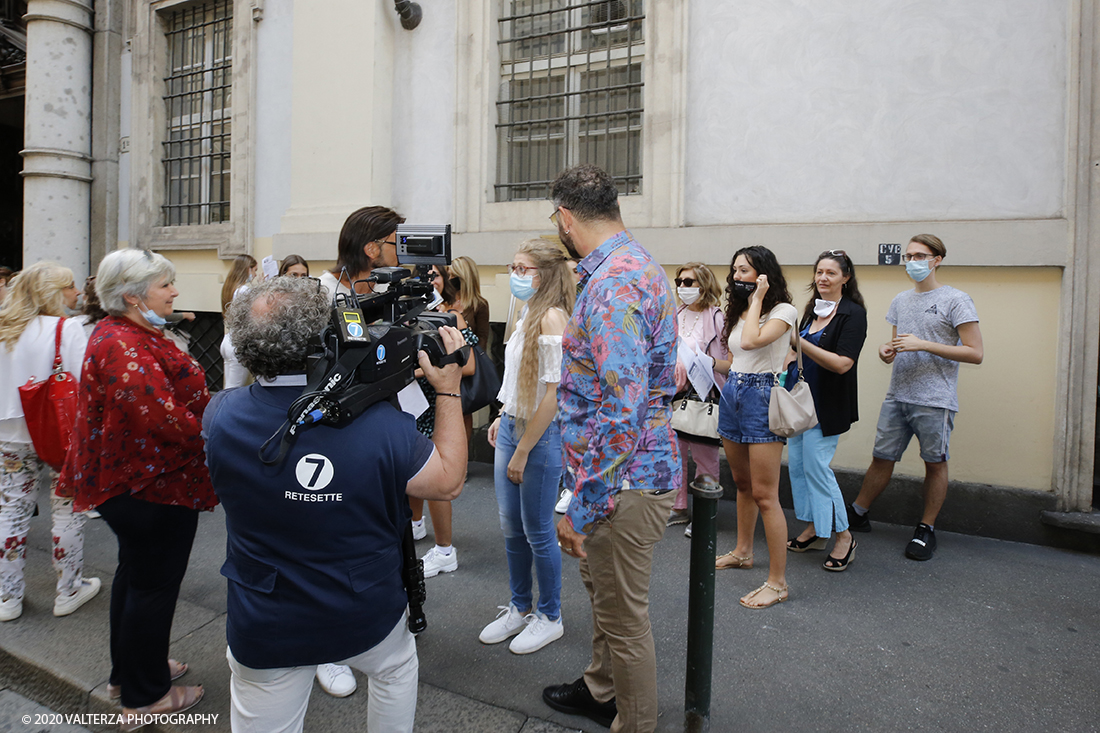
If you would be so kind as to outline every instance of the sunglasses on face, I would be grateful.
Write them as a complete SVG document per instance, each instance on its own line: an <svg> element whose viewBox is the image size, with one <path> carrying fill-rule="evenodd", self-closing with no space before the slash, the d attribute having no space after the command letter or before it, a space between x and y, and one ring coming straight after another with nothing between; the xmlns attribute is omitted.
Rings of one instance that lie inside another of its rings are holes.
<svg viewBox="0 0 1100 733"><path fill-rule="evenodd" d="M675 278L674 281L676 287L692 287L699 281L694 278Z"/></svg>

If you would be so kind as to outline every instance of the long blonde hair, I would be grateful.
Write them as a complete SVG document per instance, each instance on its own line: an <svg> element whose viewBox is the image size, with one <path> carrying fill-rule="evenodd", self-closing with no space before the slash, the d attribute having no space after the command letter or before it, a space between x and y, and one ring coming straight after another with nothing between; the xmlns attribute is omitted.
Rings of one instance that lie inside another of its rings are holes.
<svg viewBox="0 0 1100 733"><path fill-rule="evenodd" d="M65 316L62 290L75 285L72 270L53 262L37 262L17 273L10 282L8 292L0 309L0 342L4 342L9 352L13 349L29 323L40 315Z"/></svg>
<svg viewBox="0 0 1100 733"><path fill-rule="evenodd" d="M227 314L228 308L238 288L248 281L251 269L257 266L257 261L251 255L238 255L234 260L231 270L225 280L221 295L223 316Z"/></svg>
<svg viewBox="0 0 1100 733"><path fill-rule="evenodd" d="M576 297L576 287L572 272L568 265L569 255L558 245L548 240L539 238L526 240L520 244L517 253L529 256L538 269L539 287L528 303L523 332L524 341L518 381L517 409L517 433L522 434L526 422L534 413L536 408L535 401L539 372L539 351L538 340L542 333L542 323L549 310L555 307L563 310L568 317L572 312Z"/></svg>
<svg viewBox="0 0 1100 733"><path fill-rule="evenodd" d="M488 303L481 293L479 274L476 262L466 255L454 258L450 266L451 274L460 280L457 298L463 307L463 317L472 328L477 313L488 309Z"/></svg>

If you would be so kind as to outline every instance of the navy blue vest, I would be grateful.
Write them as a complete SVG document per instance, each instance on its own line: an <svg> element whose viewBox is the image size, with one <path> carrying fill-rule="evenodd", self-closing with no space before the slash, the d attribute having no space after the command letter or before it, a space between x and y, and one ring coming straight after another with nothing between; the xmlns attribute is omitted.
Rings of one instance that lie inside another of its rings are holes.
<svg viewBox="0 0 1100 733"><path fill-rule="evenodd" d="M227 556L221 572L228 579L227 640L235 658L246 666L259 669L310 665L340 661L370 649L384 639L400 619L408 602L401 578L400 543L410 512L404 487L432 455L433 444L416 431L414 419L386 403L376 404L351 424L340 429L321 425L303 431L281 464L265 467L256 456L260 447L284 422L289 404L302 393L297 387L266 387L256 384L216 394L206 411L203 430L211 479L226 514Z"/></svg>

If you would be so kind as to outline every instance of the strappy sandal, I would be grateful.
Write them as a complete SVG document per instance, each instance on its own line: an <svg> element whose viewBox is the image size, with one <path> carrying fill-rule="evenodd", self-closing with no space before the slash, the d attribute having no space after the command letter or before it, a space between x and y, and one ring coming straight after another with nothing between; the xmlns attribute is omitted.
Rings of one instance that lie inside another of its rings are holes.
<svg viewBox="0 0 1100 733"><path fill-rule="evenodd" d="M137 708L123 708L123 716L125 721L120 726L120 731L127 733L141 729L145 725L144 716L169 715L185 711L193 707L201 701L204 695L204 690L202 686L172 686L164 697L150 705Z"/></svg>
<svg viewBox="0 0 1100 733"><path fill-rule="evenodd" d="M170 680L174 681L185 675L189 668L187 664L173 659L169 658L168 663L170 674ZM121 685L115 685L108 683L107 688L108 697L112 700L118 700L121 696Z"/></svg>
<svg viewBox="0 0 1100 733"><path fill-rule="evenodd" d="M815 551L824 550L829 539L815 535L806 540L799 540L797 537L788 539L787 548L789 551L801 553L809 551Z"/></svg>
<svg viewBox="0 0 1100 733"><path fill-rule="evenodd" d="M747 608L756 610L770 607L788 600L789 596L789 585L781 588L765 582L762 586L748 594L739 601L741 605ZM751 605L745 601L751 599L766 589L770 589L776 593L776 598L770 602L763 605Z"/></svg>
<svg viewBox="0 0 1100 733"><path fill-rule="evenodd" d="M731 551L722 555L716 556L716 569L751 569L753 566L753 555L745 556L739 556L735 554L735 551ZM720 564L724 558L731 558L733 562L726 564Z"/></svg>

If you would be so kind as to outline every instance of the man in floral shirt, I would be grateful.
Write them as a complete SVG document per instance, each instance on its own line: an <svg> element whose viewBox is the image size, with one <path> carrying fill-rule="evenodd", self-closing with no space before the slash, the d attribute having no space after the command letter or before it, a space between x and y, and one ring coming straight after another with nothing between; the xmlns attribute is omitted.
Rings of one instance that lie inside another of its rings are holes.
<svg viewBox="0 0 1100 733"><path fill-rule="evenodd" d="M553 184L554 219L563 243L573 256L584 257L577 267L582 290L563 338L563 369L558 394L567 487L574 493L565 516L558 525L559 543L565 553L580 559L580 572L593 604L594 625L592 662L578 681L544 689L543 699L556 710L587 716L617 731L653 732L657 722L657 685L655 652L648 612L648 596L653 548L663 534L682 466L671 421L677 334L675 306L664 270L625 230L620 214L615 183L605 171L584 164L563 172Z"/></svg>

